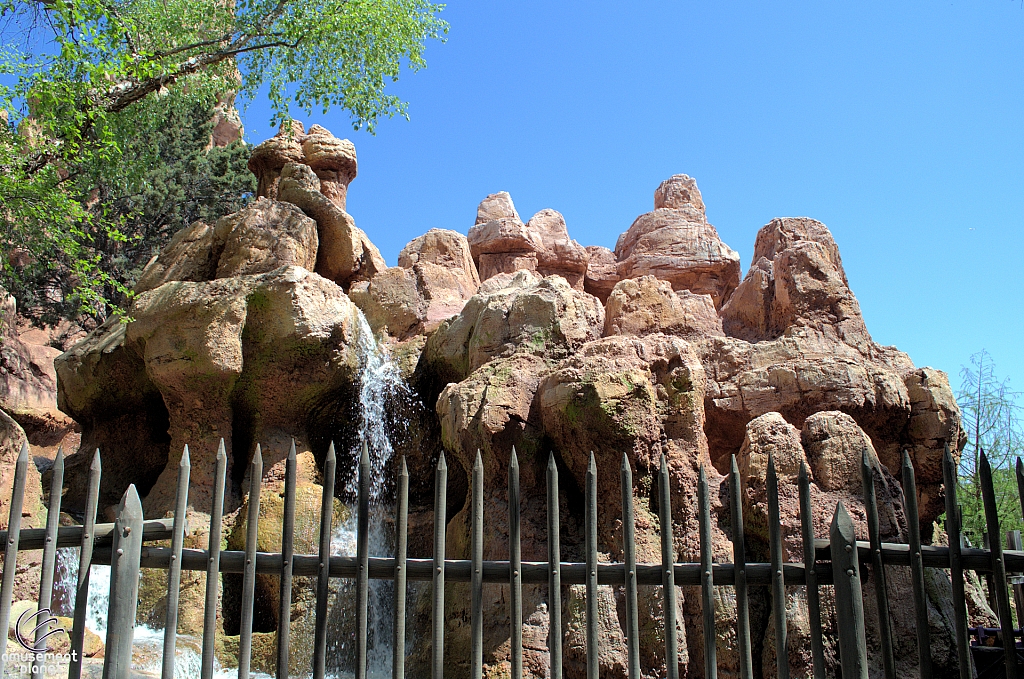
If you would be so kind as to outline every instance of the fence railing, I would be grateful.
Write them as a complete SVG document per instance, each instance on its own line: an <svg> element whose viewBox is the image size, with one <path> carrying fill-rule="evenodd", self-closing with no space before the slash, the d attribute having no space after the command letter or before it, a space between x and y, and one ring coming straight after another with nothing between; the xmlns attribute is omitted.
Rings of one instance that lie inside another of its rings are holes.
<svg viewBox="0 0 1024 679"><path fill-rule="evenodd" d="M312 677L322 679L326 672L329 577L356 581L356 679L366 679L368 580L394 579L393 677L404 679L407 582L432 580L432 679L442 679L444 670L444 599L446 582L471 583L471 677L483 677L483 584L509 584L511 678L523 677L522 584L548 583L550 678L562 679L561 586L572 584L586 585L586 678L599 679L598 585L624 585L629 679L640 679L637 587L653 586L662 588L667 678L678 679L676 586L700 586L702 595L705 677L717 677L714 586L734 586L740 677L753 676L748 590L751 585L771 586L778 677L788 678L785 586L806 587L814 678L825 677L819 590L825 584L834 588L842 678L866 679L868 671L861 567L870 564L876 585L880 649L886 678L896 678L883 566L911 567L920 677L932 676L924 568L949 568L961 679L973 677L969 634L998 636L1005 650L1006 677L1017 677L1017 659L1006 572L1024 572L1024 551L1003 551L997 539L990 549L963 549L956 493L956 467L947 446L943 461L949 547L920 545L914 467L905 453L902 471L910 544L881 543L875 495L875 469L865 453L861 465L869 541L856 541L853 522L841 501L836 507L827 541L814 536L809 474L803 465L798 476L803 563L784 563L775 461L769 455L766 480L771 563L746 563L741 478L734 456L729 478L734 563L713 563L709 486L702 466L698 478L700 563L675 562L669 471L663 456L658 476L662 563L637 565L634 535L632 470L625 455L621 467L624 562L598 563L597 468L592 455L586 475L585 563L563 563L559 543L558 470L552 455L547 468L548 562L522 562L520 554L519 465L513 448L509 470L509 560L483 561L484 475L479 453L472 471L470 560L446 559L446 521L435 521L433 559L407 559L409 475L403 458L396 483L396 548L394 558L370 557L368 536L370 460L364 445L358 472L356 557L330 555L336 461L333 443L325 461L318 555L294 554L296 459L294 443L286 460L281 553L256 552L263 462L259 445L250 463L245 551L220 551L227 459L223 443L218 450L208 549L183 548L190 465L187 446L179 464L174 518L145 522L137 490L131 485L123 496L114 523L95 524L101 471L99 450L90 469L84 526L58 527L64 467L62 451L54 462L46 529L20 529L28 461L27 444L17 460L7 531L0 531L5 547L0 606L0 630L9 628L17 550L43 549L39 609L50 608L57 547L81 546L71 641L69 679L80 679L91 564L112 566L103 679L129 678L141 567L168 570L162 677L173 679L181 570L207 572L201 677L213 677L219 573L242 573L238 679L250 676L256 573L280 575L280 620L289 620L293 576L316 576L316 600ZM991 574L1000 628L968 630L964 569ZM982 454L980 476L989 536L1001 536L989 463ZM442 452L436 469L434 517L446 517L447 466ZM277 677L287 677L289 664L289 625L279 624L277 638ZM44 648L49 629L45 621L35 630L36 649ZM171 547L147 546L146 542L169 539ZM1024 469L1018 462L1017 477L1024 489Z"/></svg>

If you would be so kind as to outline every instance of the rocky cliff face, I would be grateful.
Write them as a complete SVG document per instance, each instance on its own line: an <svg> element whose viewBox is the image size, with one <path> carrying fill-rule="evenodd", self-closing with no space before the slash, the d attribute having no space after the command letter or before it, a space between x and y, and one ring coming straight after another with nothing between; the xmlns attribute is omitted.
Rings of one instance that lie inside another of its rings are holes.
<svg viewBox="0 0 1024 679"><path fill-rule="evenodd" d="M698 561L696 482L699 465L709 468L716 559L731 562L730 511L724 477L735 454L744 477L745 514L752 560L767 561L766 458L773 452L782 478L784 537L790 560L801 560L795 479L801 460L812 470L816 529L821 537L840 499L865 530L858 468L864 449L878 469L887 538L905 537L907 521L918 520L929 537L942 505L941 455L944 443L961 446L960 415L943 372L914 366L907 354L873 343L846 278L836 244L825 225L807 218L776 219L758 231L751 268L741 282L739 259L708 222L695 180L675 175L656 188L653 211L640 216L619 239L615 249L579 246L558 211L542 210L524 223L506 192L484 198L468 234L436 229L410 242L390 269L344 209L349 183L356 175L355 148L322 128L294 126L256 148L249 166L259 178L259 200L212 225L197 223L174 238L143 276L129 325L105 324L57 359L58 405L83 426L83 452L67 460L69 469L88 465L88 450L104 451L104 503L112 504L130 481L146 494L147 513L162 513L171 506L176 463L184 444L191 446L194 509L208 511L217 441L225 438L232 461L232 507L242 503L246 462L259 441L269 468L284 457L290 438L320 461L330 439L351 450L368 327L389 345L411 388L385 415L397 454L406 454L413 475L410 556L430 556L432 469L443 447L449 460L448 556L469 558L468 472L479 449L485 466L485 559L507 559L506 468L514 445L521 464L523 560L546 560L545 466L552 451L560 468L563 560L583 560L582 487L591 451L599 468L599 521L601 560L623 559L618 469L624 452L634 469L639 562L660 561L659 523L649 500L662 454L667 458L672 480L674 532L679 561ZM500 585L485 587L485 660L489 674L501 674L509 659L507 593ZM526 669L533 677L546 675L547 588L533 585L524 591ZM701 604L697 589L680 589L680 670L684 677L702 677ZM618 622L623 604L620 588L602 587L602 676L625 677L625 643ZM445 602L450 675L468 676L469 592L454 584ZM641 659L645 676L664 676L660 591L643 587L640 594ZM564 595L566 677L584 677L583 589L568 586ZM893 574L889 585L901 670L909 674L916 664L909 589ZM931 585L936 669L950 670L948 584L937 571ZM759 676L772 676L774 662L769 593L759 592L752 613ZM721 677L737 676L732 590L717 590ZM796 589L789 594L792 675L808 676L806 603ZM917 468L920 517L906 517L894 472L905 448ZM430 652L426 629L414 629L410 672L425 671ZM69 473L68 504L83 499L78 475ZM869 579L865 601L870 617L874 612ZM835 620L826 604L826 626L834 634ZM342 460L340 474L352 474L352 460ZM430 624L421 607L414 625ZM838 663L833 639L828 662Z"/></svg>

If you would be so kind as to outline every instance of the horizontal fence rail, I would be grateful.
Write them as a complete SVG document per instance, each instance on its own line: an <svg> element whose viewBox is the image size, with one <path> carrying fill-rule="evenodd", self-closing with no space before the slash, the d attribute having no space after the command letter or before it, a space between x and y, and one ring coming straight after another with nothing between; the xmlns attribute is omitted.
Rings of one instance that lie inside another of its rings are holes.
<svg viewBox="0 0 1024 679"><path fill-rule="evenodd" d="M912 575L920 677L931 676L924 569L949 569L961 678L971 677L971 634L980 644L994 635L1004 647L1006 677L1017 677L1015 631L1012 626L1006 573L1024 573L1024 550L1004 550L997 539L991 549L963 548L956 495L956 467L948 447L943 460L949 546L922 545L912 517L909 544L881 543L874 492L881 473L865 453L861 464L869 540L857 541L849 514L841 501L835 509L828 540L814 536L809 473L804 465L798 476L803 563L783 563L778 484L773 456L769 455L767 470L770 563L746 562L742 515L743 491L735 456L727 480L732 509L733 564L713 562L710 499L704 467L699 468L697 493L700 563L676 562L676 536L672 530L670 478L664 457L657 475L662 562L635 563L632 468L624 455L620 472L623 531L623 563L597 562L597 468L592 455L585 481L585 562L564 562L560 558L558 469L552 456L547 467L548 561L521 561L519 465L513 448L508 473L509 559L483 561L483 467L478 454L470 482L471 559L446 559L446 524L435 521L432 558L407 557L409 475L403 458L397 477L395 557L369 555L369 456L364 444L358 464L355 556L330 555L336 458L332 443L325 464L318 554L294 554L296 457L294 442L285 461L282 552L258 552L256 546L264 459L258 444L249 465L245 550L220 550L227 458L222 441L216 460L215 489L211 512L207 549L183 547L191 463L187 446L179 463L174 518L145 521L134 485L124 493L115 523L95 523L101 467L97 450L90 473L85 526L57 526L61 493L51 492L47 528L20 529L29 448L24 446L17 461L8 531L0 531L5 553L0 603L0 624L10 623L16 552L43 549L40 605L51 600L57 548L82 547L70 648L81 654L90 565L112 565L103 679L128 678L131 664L140 568L166 569L168 599L162 661L162 679L173 679L179 592L182 571L207 572L201 677L212 678L219 597L218 573L242 575L238 679L250 676L255 580L257 573L281 576L279 620L289 620L293 577L315 577L316 596L312 677L326 676L328 579L351 579L356 585L356 679L367 677L367 593L369 580L394 580L394 678L404 678L406 583L432 581L432 678L442 679L444 671L444 597L446 582L470 582L472 618L469 666L472 679L482 677L482 585L509 585L511 679L523 677L522 585L547 585L551 615L548 643L551 679L562 679L561 586L586 585L586 675L591 679L599 676L597 585L623 586L625 606L623 625L629 679L641 679L636 587L661 587L665 613L665 656L668 679L678 678L675 585L701 588L705 677L717 676L714 586L735 587L739 677L752 677L749 586L771 588L778 677L788 677L786 587L806 588L814 678L825 677L819 587L829 586L835 597L842 678L867 677L868 664L861 584L866 568L882 583L886 567L909 567ZM967 627L964 570L991 575L1001 627ZM982 457L982 484L990 535L1000 535L988 462ZM887 617L877 620L882 669L886 678L896 676ZM442 452L435 477L434 517L446 517L447 466ZM905 454L901 471L908 515L916 516L914 467ZM287 621L277 632L277 677L288 676L289 639ZM877 610L888 611L886 587L875 587ZM53 491L62 484L63 452L57 453ZM80 679L81 658L69 665L69 679ZM1018 464L1017 479L1024 492L1024 465Z"/></svg>

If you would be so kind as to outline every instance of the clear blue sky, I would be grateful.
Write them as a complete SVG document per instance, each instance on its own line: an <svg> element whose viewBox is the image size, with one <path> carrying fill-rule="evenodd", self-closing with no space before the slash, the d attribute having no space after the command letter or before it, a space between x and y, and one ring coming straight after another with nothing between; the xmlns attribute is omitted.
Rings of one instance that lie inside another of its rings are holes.
<svg viewBox="0 0 1024 679"><path fill-rule="evenodd" d="M681 171L697 178L710 220L748 266L757 230L775 216L811 216L829 225L840 247L847 273L875 341L904 349L916 363L946 370L954 383L971 354L985 347L1016 389L1024 389L1024 288L1020 263L1024 247L1024 9L1019 0L936 2L816 2L452 2L443 14L452 26L447 44L430 44L427 70L405 76L392 90L410 102L411 120L385 120L374 136L353 132L344 111L300 119L354 140L360 171L350 190L348 209L393 265L403 244L433 227L469 231L477 204L488 193L507 189L524 218L547 206L565 214L571 236L581 243L611 246L637 215L652 209L653 191L661 180ZM271 134L267 106L253 101L244 112L248 140L257 143Z"/></svg>

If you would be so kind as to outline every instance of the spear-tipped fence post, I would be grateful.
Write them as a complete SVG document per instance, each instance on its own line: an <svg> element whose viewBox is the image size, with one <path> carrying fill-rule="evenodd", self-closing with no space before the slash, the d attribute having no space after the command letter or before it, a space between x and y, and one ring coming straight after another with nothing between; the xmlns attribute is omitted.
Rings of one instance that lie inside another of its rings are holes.
<svg viewBox="0 0 1024 679"><path fill-rule="evenodd" d="M841 501L837 505L830 529L830 540L839 638L842 679L868 679L868 667L863 606L855 530L852 520Z"/></svg>
<svg viewBox="0 0 1024 679"><path fill-rule="evenodd" d="M263 465L261 446L257 444L249 469L250 478L246 529L245 558L243 574L239 643L238 670L238 679L249 679L250 675L256 568L256 557L258 538L258 526Z"/></svg>
<svg viewBox="0 0 1024 679"><path fill-rule="evenodd" d="M104 654L103 679L130 679L132 666L132 651L139 587L139 577L143 532L143 511L140 499L134 485L130 485L122 498L115 521L111 560L111 579L107 623L107 633Z"/></svg>
<svg viewBox="0 0 1024 679"><path fill-rule="evenodd" d="M64 463L63 447L58 449L52 472L42 562L38 604L38 610L49 612L51 608L57 548L57 535L63 487ZM50 632L48 618L41 617L35 636L35 648L40 649L46 646L46 640ZM41 664L45 658L44 654L36 653L33 660L33 675L43 675Z"/></svg>
<svg viewBox="0 0 1024 679"><path fill-rule="evenodd" d="M482 679L483 637L482 590L483 532L483 489L484 473L481 452L478 448L472 472L471 529L471 557L472 561L471 590L471 679Z"/></svg>
<svg viewBox="0 0 1024 679"><path fill-rule="evenodd" d="M209 529L205 600L203 641L202 652L201 679L213 679L215 660L216 612L219 598L221 541L224 501L226 486L227 458L224 439L219 442L216 461L213 501Z"/></svg>
<svg viewBox="0 0 1024 679"><path fill-rule="evenodd" d="M317 581L317 592L315 614L313 675L313 679L324 679L326 670L327 617L329 598L329 571L336 469L336 458L335 447L333 441L329 445L325 461L323 480L320 529L319 534L319 551Z"/></svg>
<svg viewBox="0 0 1024 679"><path fill-rule="evenodd" d="M523 652L522 647L522 602L520 500L520 471L516 449L512 447L508 475L510 574L510 591L511 661L511 679L522 679Z"/></svg>
<svg viewBox="0 0 1024 679"><path fill-rule="evenodd" d="M638 620L637 599L635 523L633 501L633 483L631 466L627 455L623 454L620 474L622 502L623 538L623 546L625 573L627 656L629 671L629 679L640 679L639 624Z"/></svg>
<svg viewBox="0 0 1024 679"><path fill-rule="evenodd" d="M289 675L289 658L292 582L294 546L297 458L294 438L292 439L286 460L282 534L282 570L280 582L277 641L277 679L286 679Z"/></svg>
<svg viewBox="0 0 1024 679"><path fill-rule="evenodd" d="M980 453L979 467L982 496L986 518L987 530L990 537L990 551L992 575L1004 650L1006 677L1010 679L1017 679L1017 659L1015 637L1009 600L1005 564L1003 556L1001 533L998 511L992 480L991 466L983 449Z"/></svg>
<svg viewBox="0 0 1024 679"><path fill-rule="evenodd" d="M367 665L368 621L368 594L369 504L370 482L370 461L367 444L364 438L359 462L357 532L357 558L358 562L357 583L357 607L356 611L357 629L357 650L356 679L366 679Z"/></svg>
<svg viewBox="0 0 1024 679"><path fill-rule="evenodd" d="M179 604L181 575L181 556L186 526L186 517L190 471L190 458L188 446L186 444L179 462L171 547L171 559L168 569L168 578L163 651L161 670L162 679L174 679L174 665L177 631L178 608Z"/></svg>
<svg viewBox="0 0 1024 679"><path fill-rule="evenodd" d="M907 513L912 581L916 621L919 663L919 671L921 679L930 679L931 675L930 637L929 632L927 595L925 587L916 486L915 471L908 452L904 451L902 468L903 488Z"/></svg>
<svg viewBox="0 0 1024 679"><path fill-rule="evenodd" d="M956 639L958 663L960 679L972 679L974 673L967 628L967 613L962 558L961 526L957 498L957 470L947 441L944 447L943 466L946 518L946 528L949 546L950 574L952 593L952 604L955 618L954 625Z"/></svg>
<svg viewBox="0 0 1024 679"><path fill-rule="evenodd" d="M444 616L445 582L446 518L447 468L443 450L438 463L435 478L434 527L434 562L433 585L432 636L432 679L443 679L444 669Z"/></svg>
<svg viewBox="0 0 1024 679"><path fill-rule="evenodd" d="M715 679L717 675L717 638L715 626L715 602L713 580L713 550L711 528L709 490L704 466L701 462L698 472L698 500L701 571L701 596L703 616L703 636L706 679Z"/></svg>
<svg viewBox="0 0 1024 679"><path fill-rule="evenodd" d="M88 601L88 594L94 542L94 534L98 503L101 468L100 450L97 448L94 454L90 469L82 538L80 553L70 651L69 679L79 679L81 675Z"/></svg>
<svg viewBox="0 0 1024 679"><path fill-rule="evenodd" d="M586 554L586 646L587 679L599 679L599 659L597 570L597 469L594 455L592 451L586 474L586 488L585 492L586 510L585 542Z"/></svg>
<svg viewBox="0 0 1024 679"><path fill-rule="evenodd" d="M775 626L775 640L777 673L778 679L789 679L789 659L787 637L786 591L784 581L778 479L773 455L769 453L766 481L768 508L768 522L770 545L773 619Z"/></svg>
<svg viewBox="0 0 1024 679"><path fill-rule="evenodd" d="M806 463L802 460L798 480L800 502L801 526L805 573L805 584L807 591L808 615L810 626L813 675L814 679L825 679L824 651L823 646L818 579L814 541L814 526L810 490L810 479Z"/></svg>
<svg viewBox="0 0 1024 679"><path fill-rule="evenodd" d="M871 550L872 574L874 578L876 601L878 612L878 629L883 663L886 679L896 679L895 665L892 646L887 589L887 582L881 550L881 541L874 478L875 469L866 446L862 451L861 466L863 493Z"/></svg>
<svg viewBox="0 0 1024 679"><path fill-rule="evenodd" d="M551 673L551 679L562 679L562 649L561 596L560 531L558 470L553 452L549 456L547 472L548 539L549 575L549 637L548 642Z"/></svg>
<svg viewBox="0 0 1024 679"><path fill-rule="evenodd" d="M17 568L17 556L19 545L24 493L26 483L29 449L27 441L24 441L16 462L9 517L2 581L0 588L0 629L7 630L9 625L14 585ZM0 654L0 676L3 676L6 654Z"/></svg>
<svg viewBox="0 0 1024 679"><path fill-rule="evenodd" d="M404 679L406 616L407 555L408 535L408 509L409 475L405 457L402 456L397 486L395 572L395 587L393 669L392 667L393 679Z"/></svg>
<svg viewBox="0 0 1024 679"><path fill-rule="evenodd" d="M659 510L662 556L663 577L662 581L665 624L666 663L667 679L679 679L678 655L677 606L677 595L674 576L675 553L672 514L670 480L666 457L662 454L660 460L659 487Z"/></svg>

